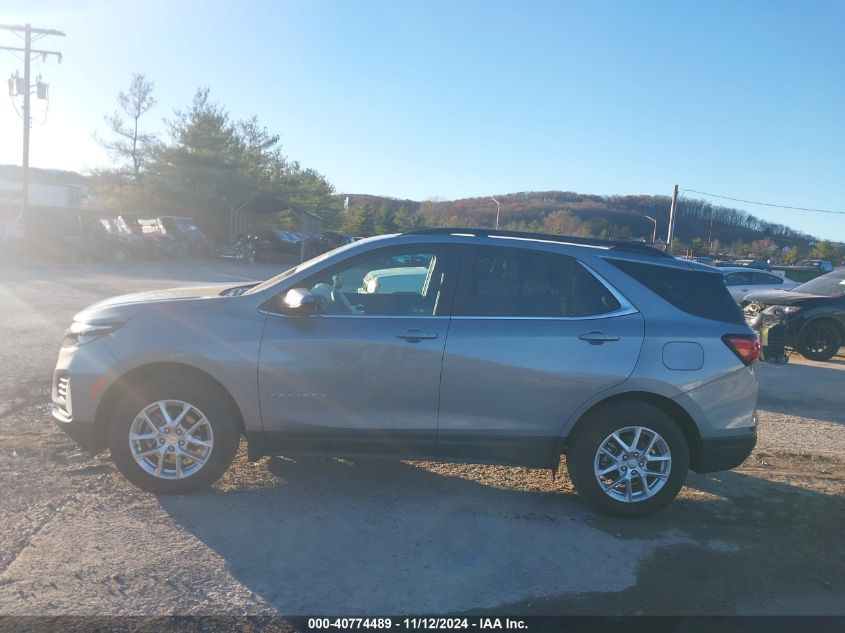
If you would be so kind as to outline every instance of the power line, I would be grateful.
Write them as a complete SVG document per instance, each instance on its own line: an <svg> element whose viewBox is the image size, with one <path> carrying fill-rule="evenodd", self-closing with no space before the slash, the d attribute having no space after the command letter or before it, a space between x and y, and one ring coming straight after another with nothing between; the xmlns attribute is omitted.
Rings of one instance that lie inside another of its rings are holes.
<svg viewBox="0 0 845 633"><path fill-rule="evenodd" d="M709 193L692 189L684 189L684 193L689 192L716 198L738 202L762 206L794 210L841 215L845 215L845 211L830 210L792 206L770 203L749 200Z"/></svg>

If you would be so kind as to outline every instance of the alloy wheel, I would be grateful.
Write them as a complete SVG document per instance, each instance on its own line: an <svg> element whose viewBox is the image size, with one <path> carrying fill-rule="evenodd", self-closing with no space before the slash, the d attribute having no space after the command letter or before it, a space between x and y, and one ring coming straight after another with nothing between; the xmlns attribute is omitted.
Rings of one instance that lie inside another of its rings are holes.
<svg viewBox="0 0 845 633"><path fill-rule="evenodd" d="M628 426L613 432L601 442L594 458L594 474L602 490L609 496L615 500L627 503L635 503L652 497L660 491L669 479L672 463L671 451L665 439L658 432L643 426Z"/></svg>
<svg viewBox="0 0 845 633"><path fill-rule="evenodd" d="M137 464L148 473L161 479L183 479L197 473L208 461L213 449L213 432L209 420L195 405L179 400L160 400L145 407L134 419L130 427L128 439L131 453Z"/></svg>

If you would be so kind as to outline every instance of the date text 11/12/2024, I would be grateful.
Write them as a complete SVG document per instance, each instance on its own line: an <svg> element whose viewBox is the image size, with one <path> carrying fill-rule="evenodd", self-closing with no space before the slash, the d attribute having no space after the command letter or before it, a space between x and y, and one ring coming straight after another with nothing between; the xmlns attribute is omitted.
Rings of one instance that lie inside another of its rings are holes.
<svg viewBox="0 0 845 633"><path fill-rule="evenodd" d="M307 622L307 628L311 630L332 629L342 629L346 630L365 629L388 630L394 629L417 630L439 630L462 629L495 630L523 630L528 628L527 623L523 619L490 617L466 618L420 617L392 618L385 617L379 618L309 618Z"/></svg>

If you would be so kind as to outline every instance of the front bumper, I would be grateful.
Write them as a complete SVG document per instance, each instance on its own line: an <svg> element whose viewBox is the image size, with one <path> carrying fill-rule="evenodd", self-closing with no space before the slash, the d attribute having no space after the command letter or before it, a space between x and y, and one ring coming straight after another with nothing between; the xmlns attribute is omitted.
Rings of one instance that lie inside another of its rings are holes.
<svg viewBox="0 0 845 633"><path fill-rule="evenodd" d="M52 409L52 415L54 423L83 449L93 454L98 453L105 449L106 441L106 437L96 432L94 421L82 421L70 418L67 414L59 405L53 404Z"/></svg>
<svg viewBox="0 0 845 633"><path fill-rule="evenodd" d="M61 348L53 376L52 401L52 414L55 424L76 441L87 451L95 453L104 449L106 442L105 434L97 432L95 422L97 409L103 396L113 381L111 371L116 360L101 341L96 340L82 346Z"/></svg>
<svg viewBox="0 0 845 633"><path fill-rule="evenodd" d="M731 469L741 465L751 453L757 442L756 425L746 434L721 438L702 439L701 451L697 461L692 467L697 473L706 473Z"/></svg>

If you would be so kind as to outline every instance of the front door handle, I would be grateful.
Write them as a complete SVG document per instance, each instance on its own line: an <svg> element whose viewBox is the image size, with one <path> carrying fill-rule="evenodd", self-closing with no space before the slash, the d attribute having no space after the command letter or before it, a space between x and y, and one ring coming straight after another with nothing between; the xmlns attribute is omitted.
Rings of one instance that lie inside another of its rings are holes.
<svg viewBox="0 0 845 633"><path fill-rule="evenodd" d="M428 340L437 338L439 334L432 332L427 332L416 329L409 329L404 332L395 336L398 338L412 342L416 342L420 340Z"/></svg>
<svg viewBox="0 0 845 633"><path fill-rule="evenodd" d="M620 340L620 336L616 335L606 334L599 331L591 331L584 334L578 335L580 340L586 341L592 345L600 345L606 342L611 342Z"/></svg>

